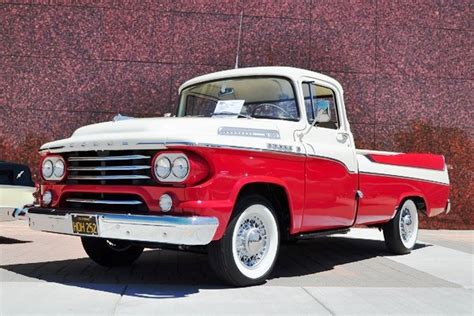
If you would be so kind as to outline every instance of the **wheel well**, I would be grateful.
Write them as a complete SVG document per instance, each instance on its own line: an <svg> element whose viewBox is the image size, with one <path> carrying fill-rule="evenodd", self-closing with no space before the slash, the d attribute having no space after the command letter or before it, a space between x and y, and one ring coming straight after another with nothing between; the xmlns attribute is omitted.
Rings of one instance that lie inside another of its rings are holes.
<svg viewBox="0 0 474 316"><path fill-rule="evenodd" d="M243 197L248 195L257 194L262 196L269 200L269 201L275 209L278 219L281 236L284 240L288 239L291 221L289 200L286 192L285 188L279 185L274 184L270 183L251 183L243 186L238 194L237 201Z"/></svg>
<svg viewBox="0 0 474 316"><path fill-rule="evenodd" d="M410 196L405 198L404 198L400 204L400 206L403 205L404 202L409 199L414 201L415 204L419 212L420 210L425 216L427 213L426 207L426 203L425 201L422 197L416 196Z"/></svg>

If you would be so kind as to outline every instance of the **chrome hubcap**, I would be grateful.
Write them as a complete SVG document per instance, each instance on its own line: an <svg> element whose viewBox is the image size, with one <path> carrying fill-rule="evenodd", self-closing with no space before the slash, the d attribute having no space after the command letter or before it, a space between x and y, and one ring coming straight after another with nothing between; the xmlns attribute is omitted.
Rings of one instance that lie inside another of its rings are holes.
<svg viewBox="0 0 474 316"><path fill-rule="evenodd" d="M412 216L410 211L408 208L404 208L402 211L400 222L400 226L401 236L404 241L409 241L411 238L413 234L415 229L413 223Z"/></svg>
<svg viewBox="0 0 474 316"><path fill-rule="evenodd" d="M235 245L239 259L246 266L250 268L256 267L262 260L265 256L268 249L268 241L266 229L262 221L256 216L252 216L252 217L245 219L241 224L238 229L237 237L235 241Z"/></svg>

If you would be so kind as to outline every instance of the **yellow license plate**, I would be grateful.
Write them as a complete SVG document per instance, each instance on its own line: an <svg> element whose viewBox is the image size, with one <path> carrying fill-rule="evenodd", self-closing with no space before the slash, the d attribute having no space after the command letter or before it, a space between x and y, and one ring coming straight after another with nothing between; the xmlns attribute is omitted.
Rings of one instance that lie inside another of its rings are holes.
<svg viewBox="0 0 474 316"><path fill-rule="evenodd" d="M98 235L98 229L97 220L96 216L76 215L72 215L72 223L73 233L77 234L88 235Z"/></svg>

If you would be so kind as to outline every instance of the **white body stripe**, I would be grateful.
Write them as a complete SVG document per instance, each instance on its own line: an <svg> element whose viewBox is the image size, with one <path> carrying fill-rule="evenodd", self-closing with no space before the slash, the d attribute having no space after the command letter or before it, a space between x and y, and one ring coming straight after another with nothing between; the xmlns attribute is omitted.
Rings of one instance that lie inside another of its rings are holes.
<svg viewBox="0 0 474 316"><path fill-rule="evenodd" d="M429 169L410 167L401 166L385 164L373 162L365 156L361 154L357 154L357 158L359 165L359 172L364 173L397 177L413 179L444 184L449 185L449 180L448 173L446 168L442 171ZM381 153L379 152L373 151L372 153Z"/></svg>

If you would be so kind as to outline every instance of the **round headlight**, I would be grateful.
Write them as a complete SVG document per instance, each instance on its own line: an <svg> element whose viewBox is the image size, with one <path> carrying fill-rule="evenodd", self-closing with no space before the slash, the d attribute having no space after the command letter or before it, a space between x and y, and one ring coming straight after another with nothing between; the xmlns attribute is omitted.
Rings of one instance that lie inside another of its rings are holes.
<svg viewBox="0 0 474 316"><path fill-rule="evenodd" d="M50 178L53 174L53 169L54 169L52 161L48 159L46 159L43 161L42 168L42 174L44 178Z"/></svg>
<svg viewBox="0 0 474 316"><path fill-rule="evenodd" d="M64 161L60 159L59 161L58 159L54 165L54 175L59 178L61 178L64 176L65 170L65 166Z"/></svg>
<svg viewBox="0 0 474 316"><path fill-rule="evenodd" d="M183 157L178 157L178 158L174 160L172 169L173 175L177 177L178 178L182 179L186 177L188 173L189 167L188 161Z"/></svg>
<svg viewBox="0 0 474 316"><path fill-rule="evenodd" d="M155 173L158 178L163 179L167 178L170 175L171 171L171 163L169 159L165 157L160 157L155 163Z"/></svg>
<svg viewBox="0 0 474 316"><path fill-rule="evenodd" d="M50 204L52 201L52 192L50 191L45 191L43 194L42 199L43 205L46 206L50 205Z"/></svg>
<svg viewBox="0 0 474 316"><path fill-rule="evenodd" d="M173 203L173 201L170 195L166 194L163 194L159 199L159 205L162 212L167 212L171 210Z"/></svg>

